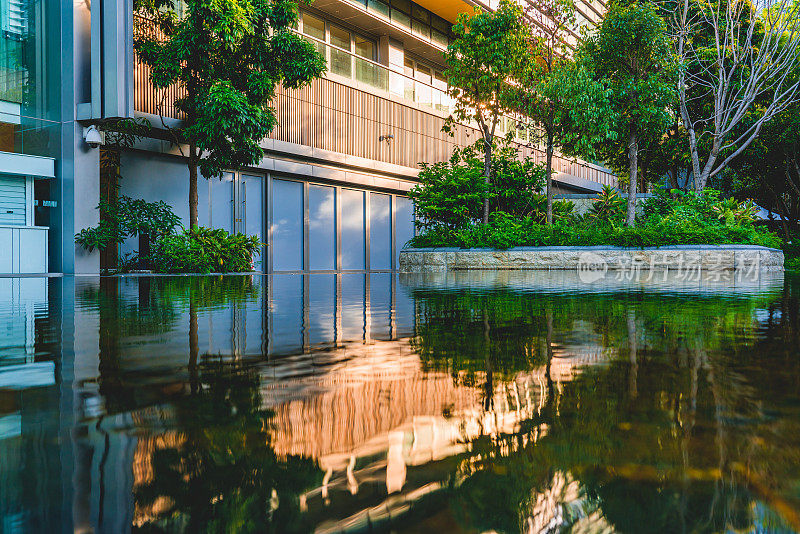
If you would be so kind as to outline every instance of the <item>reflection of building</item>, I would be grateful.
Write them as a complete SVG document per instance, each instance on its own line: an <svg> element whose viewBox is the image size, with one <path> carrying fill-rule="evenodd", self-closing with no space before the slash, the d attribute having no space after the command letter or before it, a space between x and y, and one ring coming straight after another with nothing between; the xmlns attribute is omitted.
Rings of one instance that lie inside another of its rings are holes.
<svg viewBox="0 0 800 534"><path fill-rule="evenodd" d="M451 25L459 13L495 2L408 0L322 0L303 5L298 29L327 58L329 73L303 90L279 90L275 102L280 125L261 143L265 158L252 168L232 169L220 179L199 182L200 225L253 233L269 244L257 269L281 271L352 269L388 270L396 266L398 252L413 233L412 206L405 194L415 183L420 163L445 160L455 147L474 143L479 135L472 127L461 126L452 139L440 131L452 106L445 82L443 52L451 38ZM70 2L66 0L0 0L0 246L14 253L0 260L0 272L40 272L49 265L50 272L99 272L99 255L75 247L74 234L98 222L100 150L85 143L86 128L127 117L147 118L157 128L180 119L171 105L177 93L171 89L162 107L162 94L149 85L146 69L136 61L133 46L132 2ZM188 172L177 148L155 135L122 154L122 195L169 202L186 225L188 217ZM616 180L606 169L584 162L555 157L556 184L568 191L593 191ZM515 132L522 151L540 161L544 156L512 118L504 118L500 133ZM579 24L595 24L604 8L601 0L578 1ZM128 242L123 252L139 246Z"/></svg>

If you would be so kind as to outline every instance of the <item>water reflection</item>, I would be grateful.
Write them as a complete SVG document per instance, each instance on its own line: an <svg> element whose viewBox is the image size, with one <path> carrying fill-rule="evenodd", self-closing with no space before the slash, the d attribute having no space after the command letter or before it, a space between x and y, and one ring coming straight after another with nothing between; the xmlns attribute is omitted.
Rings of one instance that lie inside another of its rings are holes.
<svg viewBox="0 0 800 534"><path fill-rule="evenodd" d="M800 279L775 275L747 285L609 282L586 287L569 273L471 273L445 274L339 273L335 274L209 277L0 279L0 531L289 532L437 531L442 532L654 532L791 531L800 528Z"/></svg>

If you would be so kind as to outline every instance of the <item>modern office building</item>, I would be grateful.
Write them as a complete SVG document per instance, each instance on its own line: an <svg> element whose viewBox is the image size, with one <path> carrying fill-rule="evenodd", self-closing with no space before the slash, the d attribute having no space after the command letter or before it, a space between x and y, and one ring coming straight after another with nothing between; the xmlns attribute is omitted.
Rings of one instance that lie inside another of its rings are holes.
<svg viewBox="0 0 800 534"><path fill-rule="evenodd" d="M267 245L256 267L262 271L387 270L395 267L400 249L413 234L413 207L406 194L415 184L420 162L445 160L455 147L475 143L479 133L464 125L451 138L440 131L450 110L443 57L456 16L477 6L492 8L475 0L318 0L302 6L298 30L315 44L328 61L329 73L302 90L279 91L276 102L279 125L263 143L264 159L255 167L229 170L222 178L200 181L200 225L259 235ZM0 272L99 273L101 255L75 247L74 233L98 223L100 149L85 142L86 128L116 118L145 117L156 127L180 119L171 104L176 94L155 90L149 82L147 68L138 62L132 47L133 26L141 22L132 11L132 1L0 0L0 244L12 251L0 259ZM122 155L120 194L151 201L165 200L188 222L188 172L177 147L155 136L141 141ZM556 157L556 185L566 192L593 192L616 179L606 168ZM595 24L605 7L600 0L580 0L578 24ZM518 131L521 153L542 160L544 156L509 117L502 129ZM120 251L135 250L137 243L125 243Z"/></svg>

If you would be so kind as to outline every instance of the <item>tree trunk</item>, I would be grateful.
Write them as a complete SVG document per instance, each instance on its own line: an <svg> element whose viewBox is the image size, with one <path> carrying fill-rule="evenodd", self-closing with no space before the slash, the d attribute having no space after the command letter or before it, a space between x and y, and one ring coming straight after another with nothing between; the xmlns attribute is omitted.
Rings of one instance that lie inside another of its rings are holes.
<svg viewBox="0 0 800 534"><path fill-rule="evenodd" d="M553 148L554 141L552 128L549 128L547 134L546 159L546 184L547 206L546 221L548 225L552 225L553 221L553 202L552 179L552 161L554 149ZM550 117L550 123L552 126L553 118L553 114L551 110Z"/></svg>
<svg viewBox="0 0 800 534"><path fill-rule="evenodd" d="M198 172L198 168L197 159L195 158L196 148L192 145L190 148L190 153L188 166L189 170L189 210L190 228L193 229L198 227Z"/></svg>
<svg viewBox="0 0 800 534"><path fill-rule="evenodd" d="M628 153L630 166L629 177L627 212L626 226L634 227L635 222L636 195L638 175L638 136L636 132L631 132L629 139Z"/></svg>
<svg viewBox="0 0 800 534"><path fill-rule="evenodd" d="M491 184L492 158L492 138L484 138L484 177L487 187L487 191L484 203L482 220L483 224L488 224L489 220L489 193L488 189Z"/></svg>

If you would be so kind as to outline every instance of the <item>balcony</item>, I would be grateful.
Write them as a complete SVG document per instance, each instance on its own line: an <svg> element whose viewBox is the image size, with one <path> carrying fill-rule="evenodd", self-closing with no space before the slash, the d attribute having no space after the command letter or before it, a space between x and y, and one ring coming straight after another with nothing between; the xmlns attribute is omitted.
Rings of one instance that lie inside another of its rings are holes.
<svg viewBox="0 0 800 534"><path fill-rule="evenodd" d="M449 158L455 148L474 144L480 137L478 129L463 124L456 128L452 137L441 131L452 108L452 102L445 88L389 70L386 66L357 56L345 50L308 37L328 59L329 71L325 77L314 81L307 87L295 91L278 87L275 103L279 123L268 138L280 141L410 168L419 168L419 162L436 162ZM137 59L135 65L135 112L181 119L173 103L180 93L180 87L156 90L149 82L149 69ZM554 171L605 185L617 185L616 177L601 167L576 160L554 156ZM504 119L499 132L503 136L510 128L516 132L521 155L542 163L545 156L543 151L527 143L527 130L517 128L518 122L510 117Z"/></svg>

